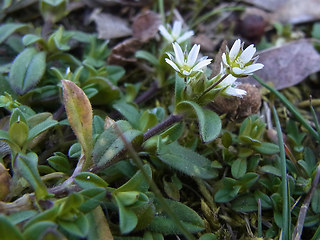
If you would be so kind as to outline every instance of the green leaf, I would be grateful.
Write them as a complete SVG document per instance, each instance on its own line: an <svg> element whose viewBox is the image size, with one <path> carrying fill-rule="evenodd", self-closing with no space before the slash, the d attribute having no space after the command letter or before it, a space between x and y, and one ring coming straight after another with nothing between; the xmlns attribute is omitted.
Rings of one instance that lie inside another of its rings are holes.
<svg viewBox="0 0 320 240"><path fill-rule="evenodd" d="M116 85L119 80L123 77L125 73L125 69L123 67L115 65L107 65L106 67L107 73L107 77L112 83Z"/></svg>
<svg viewBox="0 0 320 240"><path fill-rule="evenodd" d="M211 167L211 161L195 152L190 149L181 146L176 142L167 145L163 144L159 140L159 144L157 154L160 160L172 167L188 175L193 177L197 177L207 179L216 177L217 173L215 169Z"/></svg>
<svg viewBox="0 0 320 240"><path fill-rule="evenodd" d="M35 48L31 47L27 48L22 52L15 58L9 73L9 80L12 88L20 95L24 94L34 87L38 83L42 77L45 71L46 67L46 52L38 52Z"/></svg>
<svg viewBox="0 0 320 240"><path fill-rule="evenodd" d="M118 206L119 210L119 214L120 230L122 234L125 234L130 232L136 227L138 222L138 218L134 212L130 209L124 206L118 197L116 195L114 196Z"/></svg>
<svg viewBox="0 0 320 240"><path fill-rule="evenodd" d="M311 203L312 209L315 213L319 214L320 212L320 189L318 188L317 188L314 193L312 197Z"/></svg>
<svg viewBox="0 0 320 240"><path fill-rule="evenodd" d="M281 176L281 172L280 169L270 165L267 165L263 166L259 169L263 172L272 174L279 177Z"/></svg>
<svg viewBox="0 0 320 240"><path fill-rule="evenodd" d="M71 158L79 158L81 155L81 144L79 143L75 143L69 148L68 155Z"/></svg>
<svg viewBox="0 0 320 240"><path fill-rule="evenodd" d="M202 219L194 210L183 204L177 201L169 200L170 199L165 199L170 208L184 226L189 232L194 233L198 232L204 229L204 223ZM168 215L162 210L160 205L157 200L155 203L157 209L161 209L160 215L154 217L154 219L148 227L147 225L147 229L153 232L161 233L166 235L169 234L181 234L180 230Z"/></svg>
<svg viewBox="0 0 320 240"><path fill-rule="evenodd" d="M233 210L239 212L254 212L258 210L258 204L255 198L250 194L247 194L240 197L239 197L233 201L232 201L231 205Z"/></svg>
<svg viewBox="0 0 320 240"><path fill-rule="evenodd" d="M89 231L89 223L87 217L84 215L80 215L77 219L72 221L62 220L60 219L57 221L58 223L61 227L63 229L71 234L72 234L78 237L86 237Z"/></svg>
<svg viewBox="0 0 320 240"><path fill-rule="evenodd" d="M99 166L102 166L115 157L122 151L126 150L126 147L119 135L118 131L116 130L114 126L111 126L100 135L97 140L92 153L94 162ZM129 123L125 121L119 121L115 123L123 134L127 141L134 143L141 143L143 139L143 133L137 130L133 130Z"/></svg>
<svg viewBox="0 0 320 240"><path fill-rule="evenodd" d="M204 142L210 142L217 138L220 133L221 129L221 121L219 116L214 112L210 110L202 108L201 106L194 102L190 101L181 101L176 107L176 111L179 113L190 113L190 107L198 118L199 126L199 130L201 138Z"/></svg>
<svg viewBox="0 0 320 240"><path fill-rule="evenodd" d="M257 146L252 146L255 150L262 154L272 155L273 154L279 153L280 149L279 151L279 146L275 144L267 142L261 142L261 145Z"/></svg>
<svg viewBox="0 0 320 240"><path fill-rule="evenodd" d="M84 213L88 213L90 212L98 206L104 201L105 201L106 197L107 190L105 188L97 187L93 187L95 188L86 189L79 192L83 198L83 202L78 209L82 212Z"/></svg>
<svg viewBox="0 0 320 240"><path fill-rule="evenodd" d="M0 235L2 240L24 240L23 236L22 235L16 227L9 221L7 217L1 214L0 215Z"/></svg>
<svg viewBox="0 0 320 240"><path fill-rule="evenodd" d="M47 230L50 228L56 228L57 226L54 222L48 221L42 221L34 224L25 229L24 233L23 231L23 236L25 240L29 240L40 239L40 238L45 232Z"/></svg>
<svg viewBox="0 0 320 240"><path fill-rule="evenodd" d="M244 176L247 170L247 160L243 158L241 158L234 161L231 166L231 172L233 177L238 179Z"/></svg>
<svg viewBox="0 0 320 240"><path fill-rule="evenodd" d="M10 138L11 141L15 143L22 148L24 145L28 137L29 129L26 123L22 122L24 121L17 120L16 122L12 123L10 127L9 126L8 134Z"/></svg>
<svg viewBox="0 0 320 240"><path fill-rule="evenodd" d="M29 134L27 141L30 141L40 134L52 127L57 125L59 123L56 120L48 119L36 125L32 128L30 129Z"/></svg>
<svg viewBox="0 0 320 240"><path fill-rule="evenodd" d="M239 192L241 188L241 186L238 186L236 180L227 177L222 180L223 184L223 185L216 193L214 197L214 200L219 203L229 202L235 198Z"/></svg>
<svg viewBox="0 0 320 240"><path fill-rule="evenodd" d="M0 44L4 42L9 36L15 32L23 29L28 27L28 25L20 23L5 23L7 24L2 24L0 27Z"/></svg>
<svg viewBox="0 0 320 240"><path fill-rule="evenodd" d="M114 104L113 103L113 108L115 109L123 115L130 123L134 128L139 129L139 126L140 114L136 107L131 104L130 104L123 102L118 102Z"/></svg>
<svg viewBox="0 0 320 240"><path fill-rule="evenodd" d="M149 129L158 123L157 118L155 114L150 112L149 110L146 110L141 116L138 122L139 124L139 130L141 130L143 132L147 131Z"/></svg>
<svg viewBox="0 0 320 240"><path fill-rule="evenodd" d="M85 157L86 157L83 169L87 169L92 163L91 159L92 145L93 145L92 138L92 121L93 117L91 105L89 100L83 91L74 83L68 80L62 80L63 90L63 95L65 107L69 122L76 136L82 147Z"/></svg>
<svg viewBox="0 0 320 240"><path fill-rule="evenodd" d="M71 171L71 167L70 163L68 159L63 153L57 152L53 154L55 155L50 157L47 160L50 166L51 166L58 171L65 173L68 175L69 175Z"/></svg>
<svg viewBox="0 0 320 240"><path fill-rule="evenodd" d="M149 188L149 184L146 180L141 171L142 170L138 170L134 176L126 183L119 187L115 192L138 191L141 192L147 192ZM148 175L151 179L152 177L152 171L149 165L147 164L146 163L143 167L145 171Z"/></svg>
<svg viewBox="0 0 320 240"><path fill-rule="evenodd" d="M157 67L161 64L159 64L159 60L152 54L148 52L143 50L140 50L135 53L135 57L138 58L143 59L151 63L153 66Z"/></svg>
<svg viewBox="0 0 320 240"><path fill-rule="evenodd" d="M33 34L27 34L23 37L22 41L25 46L28 46L33 44L37 42L44 42L43 38L40 36Z"/></svg>
<svg viewBox="0 0 320 240"><path fill-rule="evenodd" d="M37 199L45 199L48 195L48 193L45 185L42 181L39 174L37 167L38 167L38 158L36 154L32 152L31 152L26 155L19 153L15 163L17 168L20 173L28 182L33 188L35 192Z"/></svg>
<svg viewBox="0 0 320 240"><path fill-rule="evenodd" d="M106 188L108 185L104 180L97 175L93 173L87 172L82 172L77 175L74 180L80 187L84 189L88 189L96 187Z"/></svg>
<svg viewBox="0 0 320 240"><path fill-rule="evenodd" d="M37 215L38 212L34 210L25 210L21 211L14 213L7 217L13 225L18 224L27 220L36 215Z"/></svg>
<svg viewBox="0 0 320 240"><path fill-rule="evenodd" d="M262 192L258 190L256 190L254 194L254 196L256 200L257 203L260 198L261 206L261 208L264 209L271 209L272 207L272 202L269 196Z"/></svg>

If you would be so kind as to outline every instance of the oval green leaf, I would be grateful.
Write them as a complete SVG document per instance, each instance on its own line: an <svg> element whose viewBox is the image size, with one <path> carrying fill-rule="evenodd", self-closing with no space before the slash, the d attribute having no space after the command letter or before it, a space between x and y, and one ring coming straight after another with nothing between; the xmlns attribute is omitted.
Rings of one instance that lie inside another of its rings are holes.
<svg viewBox="0 0 320 240"><path fill-rule="evenodd" d="M39 82L43 75L45 71L46 67L46 52L39 52L33 47L29 47L31 48L27 48L22 52L15 58L9 73L9 79L12 89L17 93L21 95L25 94L27 92L35 86Z"/></svg>
<svg viewBox="0 0 320 240"><path fill-rule="evenodd" d="M202 108L201 106L194 102L190 101L181 101L176 107L176 111L179 113L189 114L190 113L190 109L194 112L198 119L199 125L199 130L202 141L206 142L210 142L217 138L220 133L221 129L221 121L219 116L214 112L210 110Z"/></svg>

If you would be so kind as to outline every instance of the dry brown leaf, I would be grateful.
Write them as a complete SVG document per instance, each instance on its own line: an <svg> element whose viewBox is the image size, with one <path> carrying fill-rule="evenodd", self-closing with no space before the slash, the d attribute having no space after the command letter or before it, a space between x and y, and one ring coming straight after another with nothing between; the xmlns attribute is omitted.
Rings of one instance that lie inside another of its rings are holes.
<svg viewBox="0 0 320 240"><path fill-rule="evenodd" d="M111 39L125 37L132 35L132 31L130 27L129 26L128 21L119 17L109 14L105 13L101 13L100 10L97 9L91 14L90 19L95 21L97 27L98 37L102 39L107 39L105 40Z"/></svg>
<svg viewBox="0 0 320 240"><path fill-rule="evenodd" d="M161 19L160 15L152 11L145 11L137 16L134 20L132 27L133 33L133 37L137 38L143 42L146 42L151 39L154 38L158 31L158 27L159 27L161 23Z"/></svg>
<svg viewBox="0 0 320 240"><path fill-rule="evenodd" d="M129 63L134 63L136 62L136 58L134 56L135 52L141 47L142 43L139 39L135 38L130 38L126 40L125 40L117 45L113 48L111 54L108 59L108 63L110 64L119 65L123 66Z"/></svg>
<svg viewBox="0 0 320 240"><path fill-rule="evenodd" d="M275 89L281 89L296 85L302 81L308 76L313 73L320 71L320 57L319 53L315 50L310 40L304 39L288 43L280 47L272 48L259 53L259 62L264 64L264 68L255 73L260 77L266 82L273 82ZM249 82L255 84L259 84L251 77L248 78L244 79L243 78L242 82Z"/></svg>
<svg viewBox="0 0 320 240"><path fill-rule="evenodd" d="M296 24L303 23L303 22L319 20L320 18L320 0L287 0L285 4L281 5L274 13L272 17L273 22L278 22Z"/></svg>

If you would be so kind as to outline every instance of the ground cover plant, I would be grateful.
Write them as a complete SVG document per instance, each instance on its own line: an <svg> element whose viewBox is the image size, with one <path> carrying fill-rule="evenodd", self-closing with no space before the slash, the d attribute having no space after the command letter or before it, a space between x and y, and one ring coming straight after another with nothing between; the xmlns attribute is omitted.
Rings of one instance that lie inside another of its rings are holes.
<svg viewBox="0 0 320 240"><path fill-rule="evenodd" d="M320 129L318 121L319 98L319 53L320 25L314 17L302 23L296 15L289 19L284 19L292 1L284 1L284 7L276 7L258 1L234 2L210 1L156 1L6 0L1 3L0 20L0 238L5 240L20 239L132 239L197 239L204 240L227 239L320 239L320 177L319 154ZM311 1L306 1L309 10L320 8ZM300 6L300 13L311 15ZM261 7L272 13L270 18Z"/></svg>

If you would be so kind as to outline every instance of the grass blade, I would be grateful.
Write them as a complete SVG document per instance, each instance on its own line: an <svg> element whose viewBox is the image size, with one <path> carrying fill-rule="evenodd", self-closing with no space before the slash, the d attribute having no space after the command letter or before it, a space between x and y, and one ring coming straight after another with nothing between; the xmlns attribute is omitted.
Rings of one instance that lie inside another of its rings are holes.
<svg viewBox="0 0 320 240"><path fill-rule="evenodd" d="M316 140L320 142L320 136L318 132L314 130L311 126L304 118L292 103L290 103L288 99L281 93L275 89L265 83L262 79L255 75L253 75L253 78L259 82L259 83L270 91L278 97L279 99L288 109L297 119L309 132Z"/></svg>
<svg viewBox="0 0 320 240"><path fill-rule="evenodd" d="M284 240L288 240L289 238L290 225L291 225L289 221L290 217L289 206L289 197L288 190L287 173L286 158L283 139L282 132L279 119L276 111L275 107L272 108L273 112L273 116L275 121L278 139L278 144L280 149L281 173L281 177L282 181L281 185L282 191L281 191L283 196L282 197L283 201L282 206L283 204L282 215L282 239Z"/></svg>

